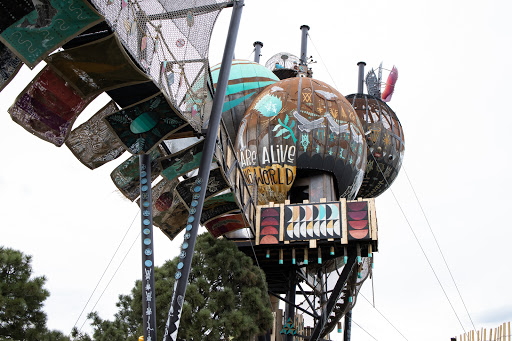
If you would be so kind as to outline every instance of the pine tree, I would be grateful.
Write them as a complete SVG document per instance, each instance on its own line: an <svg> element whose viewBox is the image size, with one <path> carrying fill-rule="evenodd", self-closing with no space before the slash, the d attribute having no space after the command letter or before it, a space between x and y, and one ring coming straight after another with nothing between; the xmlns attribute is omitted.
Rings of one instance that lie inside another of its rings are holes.
<svg viewBox="0 0 512 341"><path fill-rule="evenodd" d="M188 340L227 340L231 338L235 340L248 340L251 336L261 334L270 328L272 323L272 315L263 272L253 264L251 259L237 249L235 244L227 240L213 238L208 232L197 238L190 276L190 282L185 297L178 338ZM113 321L102 320L95 312L89 316L93 319L94 339L98 341L115 341L138 340L138 336L142 335L142 293L141 282L137 281L130 295L120 295L117 305L119 309ZM155 282L158 338L163 335L175 280L174 276L178 261L178 257L155 269Z"/></svg>
<svg viewBox="0 0 512 341"><path fill-rule="evenodd" d="M46 278L43 276L32 278L31 257L20 252L9 248L0 247L0 338L11 340L36 340L46 333L46 315L42 310L44 300L49 296L49 292L43 288Z"/></svg>

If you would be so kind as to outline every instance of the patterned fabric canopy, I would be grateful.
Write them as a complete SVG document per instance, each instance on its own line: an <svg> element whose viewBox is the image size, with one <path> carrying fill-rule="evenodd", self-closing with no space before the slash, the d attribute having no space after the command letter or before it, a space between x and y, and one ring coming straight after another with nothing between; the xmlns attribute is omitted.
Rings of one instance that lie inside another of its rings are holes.
<svg viewBox="0 0 512 341"><path fill-rule="evenodd" d="M201 158L204 147L204 140L187 148L182 151L161 159L162 171L162 175L169 180L171 180L198 168L200 163Z"/></svg>
<svg viewBox="0 0 512 341"><path fill-rule="evenodd" d="M15 102L8 110L13 120L19 124L28 131L44 140L60 146L64 143L76 118L94 97L83 98L63 79L50 68L46 66L26 88L18 97Z"/></svg>
<svg viewBox="0 0 512 341"><path fill-rule="evenodd" d="M112 100L89 120L72 131L67 139L66 144L76 157L85 165L91 169L94 169L104 164L117 158L125 152L125 148L117 138L111 131L103 120L104 117L118 111L116 104Z"/></svg>
<svg viewBox="0 0 512 341"><path fill-rule="evenodd" d="M167 101L163 94L160 93L145 100L125 108L118 112L106 117L106 122L122 143L131 153L136 154L147 153L153 149L168 136L188 126L187 122Z"/></svg>
<svg viewBox="0 0 512 341"><path fill-rule="evenodd" d="M113 171L110 176L116 186L121 192L125 196L133 202L140 194L139 173L139 155L134 155L124 162ZM162 154L157 148L150 153L152 174L152 181L156 179L162 171L157 160Z"/></svg>
<svg viewBox="0 0 512 341"><path fill-rule="evenodd" d="M15 55L4 45L0 43L0 91L8 84L17 73L23 64L19 58Z"/></svg>
<svg viewBox="0 0 512 341"><path fill-rule="evenodd" d="M102 16L91 7L87 1L81 0L39 0L37 6L31 5L28 0L3 1L0 8L7 13L0 13L2 19L0 40L12 50L26 64L31 68L36 65L50 53L77 35L103 20Z"/></svg>
<svg viewBox="0 0 512 341"><path fill-rule="evenodd" d="M84 97L97 95L105 91L125 86L149 81L150 80L130 59L114 34L84 45L53 54L45 60L60 76L68 82Z"/></svg>
<svg viewBox="0 0 512 341"><path fill-rule="evenodd" d="M224 177L220 168L215 168L217 169L211 171L209 177L206 191L205 198L208 198L216 195L230 188L229 185ZM183 203L188 207L193 200L194 188L197 186L195 182L198 177L192 177L183 181L176 187L176 191Z"/></svg>

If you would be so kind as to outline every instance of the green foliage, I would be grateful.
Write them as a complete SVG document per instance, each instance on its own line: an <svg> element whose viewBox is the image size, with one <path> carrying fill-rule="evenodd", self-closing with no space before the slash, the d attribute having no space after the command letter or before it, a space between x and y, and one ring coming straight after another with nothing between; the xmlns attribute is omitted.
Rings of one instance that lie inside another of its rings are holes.
<svg viewBox="0 0 512 341"><path fill-rule="evenodd" d="M263 272L253 264L251 259L237 249L231 241L214 239L208 232L199 236L196 243L190 277L190 283L186 292L178 338L188 340L226 340L231 337L235 340L247 340L250 336L263 333L271 327L272 316ZM137 281L130 295L120 295L117 305L119 309L114 321L106 321L93 314L94 339L98 341L136 341L142 334L142 293L141 282ZM155 269L155 282L157 323L158 337L163 336L173 289L178 258L176 258Z"/></svg>
<svg viewBox="0 0 512 341"><path fill-rule="evenodd" d="M46 315L42 309L44 301L49 297L49 293L43 286L46 280L44 276L31 278L32 273L31 260L31 256L25 255L19 251L8 248L0 247L0 340L21 340L56 341L69 341L68 337L58 331L49 331L46 327Z"/></svg>

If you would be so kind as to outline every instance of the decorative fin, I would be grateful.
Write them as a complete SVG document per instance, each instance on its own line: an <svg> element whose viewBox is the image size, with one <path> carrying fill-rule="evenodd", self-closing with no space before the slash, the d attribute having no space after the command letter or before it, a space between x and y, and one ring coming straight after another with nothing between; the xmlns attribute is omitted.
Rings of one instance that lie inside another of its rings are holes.
<svg viewBox="0 0 512 341"><path fill-rule="evenodd" d="M383 93L382 94L382 100L385 102L389 102L391 99L392 95L394 92L395 84L398 78L398 71L397 69L394 65L387 79L386 86Z"/></svg>
<svg viewBox="0 0 512 341"><path fill-rule="evenodd" d="M381 96L379 82L376 75L374 70L373 69L367 74L366 79L366 84L368 92L368 94L372 96L379 97Z"/></svg>

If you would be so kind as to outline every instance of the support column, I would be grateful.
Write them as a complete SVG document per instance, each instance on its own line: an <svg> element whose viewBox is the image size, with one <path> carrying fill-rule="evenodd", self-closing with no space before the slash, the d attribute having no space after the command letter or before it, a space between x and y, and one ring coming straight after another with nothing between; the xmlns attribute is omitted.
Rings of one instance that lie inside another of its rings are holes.
<svg viewBox="0 0 512 341"><path fill-rule="evenodd" d="M351 328L352 314L352 310L351 310L347 312L345 316L345 322L344 337L344 341L350 341L351 339Z"/></svg>
<svg viewBox="0 0 512 341"><path fill-rule="evenodd" d="M255 41L253 45L255 48L254 62L258 63L260 62L261 52L261 48L263 47L263 43L259 41Z"/></svg>
<svg viewBox="0 0 512 341"><path fill-rule="evenodd" d="M175 282L172 299L164 334L164 341L176 341L177 337L184 299L188 282L194 249L204 202L209 175L220 124L225 95L229 77L242 11L244 4L244 0L238 0L234 4L228 33L219 75L216 92L213 99L212 110L197 178L194 187L194 192L193 199L189 206L191 208L188 217L184 239L181 249L180 258L175 275Z"/></svg>
<svg viewBox="0 0 512 341"><path fill-rule="evenodd" d="M289 274L289 279L288 283L289 287L287 295L287 299L286 308L285 319L284 323L287 323L288 319L291 319L291 322L294 323L295 313L296 286L296 270L292 269ZM293 335L285 335L286 337L283 341L293 341L294 337Z"/></svg>
<svg viewBox="0 0 512 341"><path fill-rule="evenodd" d="M139 155L140 187L140 194L141 200L140 204L141 214L141 234L142 256L142 292L143 314L143 332L144 340L153 341L157 341L156 328L156 317L154 281L154 249L152 213L151 173L151 157L147 154Z"/></svg>

